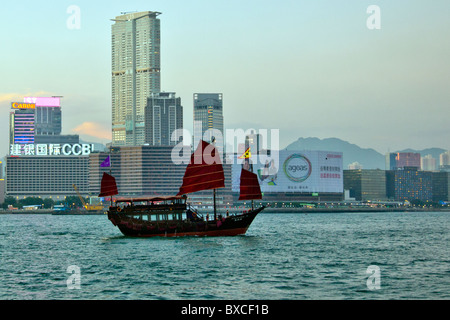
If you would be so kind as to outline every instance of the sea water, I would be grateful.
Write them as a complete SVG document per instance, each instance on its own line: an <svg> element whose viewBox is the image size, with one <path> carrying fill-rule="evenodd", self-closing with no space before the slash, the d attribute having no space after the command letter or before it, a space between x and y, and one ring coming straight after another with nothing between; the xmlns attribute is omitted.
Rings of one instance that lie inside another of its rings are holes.
<svg viewBox="0 0 450 320"><path fill-rule="evenodd" d="M259 214L245 235L233 237L126 238L105 216L78 216L1 214L0 219L0 299L144 299L148 300L167 299L177 300L220 299L242 300L247 299L291 300L318 299L450 299L450 264L449 249L450 212L431 212L397 213L381 213Z"/></svg>

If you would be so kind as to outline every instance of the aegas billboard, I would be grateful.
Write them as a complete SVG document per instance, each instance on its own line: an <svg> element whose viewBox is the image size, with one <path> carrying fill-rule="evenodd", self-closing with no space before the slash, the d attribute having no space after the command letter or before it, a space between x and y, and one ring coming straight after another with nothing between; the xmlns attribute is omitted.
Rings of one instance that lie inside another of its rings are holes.
<svg viewBox="0 0 450 320"><path fill-rule="evenodd" d="M252 163L252 171L257 174L262 192L271 193L287 192L318 193L322 192L331 193L343 193L343 156L341 152L319 151L295 151L281 150L279 153L278 169L275 161L266 160L266 163ZM237 157L232 167L232 190L239 193L240 177L241 169L245 162Z"/></svg>

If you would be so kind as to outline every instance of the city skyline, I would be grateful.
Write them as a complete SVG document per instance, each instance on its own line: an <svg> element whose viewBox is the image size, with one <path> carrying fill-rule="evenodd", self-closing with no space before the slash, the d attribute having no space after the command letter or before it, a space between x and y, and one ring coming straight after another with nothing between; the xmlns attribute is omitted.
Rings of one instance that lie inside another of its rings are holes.
<svg viewBox="0 0 450 320"><path fill-rule="evenodd" d="M85 1L52 3L25 2L4 4L4 11L8 13L1 23L6 45L0 55L5 64L2 74L0 94L1 125L3 136L8 137L8 118L11 102L20 101L27 96L62 96L63 134L79 134L82 139L92 138L104 143L111 141L111 19L126 11L161 11L161 91L176 91L184 103L184 127L192 132L192 94L196 92L222 92L226 98L224 113L225 128L280 128L281 148L301 137L337 137L382 153L409 148L422 149L429 147L450 149L449 130L446 121L449 115L450 94L446 88L450 73L450 66L447 58L450 48L448 39L450 2L437 0L431 4L424 1L373 1L369 2L351 1L283 1L276 3L261 0L256 7L254 1L218 3L199 1L187 4L181 1L155 1L150 4L142 1L90 2ZM374 4L380 6L381 30L372 30L367 27L367 8ZM71 17L77 12L68 10L72 5L79 9L79 28L70 28ZM0 157L8 153L8 138L0 140ZM14 18L19 11L21 16L20 25Z"/></svg>

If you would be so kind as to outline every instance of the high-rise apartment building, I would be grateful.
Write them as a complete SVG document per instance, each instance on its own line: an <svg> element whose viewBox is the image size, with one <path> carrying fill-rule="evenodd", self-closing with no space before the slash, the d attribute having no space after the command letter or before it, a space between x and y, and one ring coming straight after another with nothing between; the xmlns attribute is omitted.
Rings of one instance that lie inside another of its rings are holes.
<svg viewBox="0 0 450 320"><path fill-rule="evenodd" d="M145 11L134 13L124 14L116 17L112 26L112 144L118 146L130 146L143 145L145 141L145 109L148 97L160 91L160 22L158 18L159 12Z"/></svg>
<svg viewBox="0 0 450 320"><path fill-rule="evenodd" d="M436 159L433 158L431 154L421 157L421 169L425 171L435 171L437 168L436 163Z"/></svg>
<svg viewBox="0 0 450 320"><path fill-rule="evenodd" d="M450 165L450 151L443 152L445 153L440 154L439 163L440 166L446 166Z"/></svg>
<svg viewBox="0 0 450 320"><path fill-rule="evenodd" d="M200 138L210 143L214 137L216 145L219 151L223 154L224 144L224 132L223 109L223 97L221 93L194 93L194 113L193 117L194 121L194 138L193 145L195 150Z"/></svg>
<svg viewBox="0 0 450 320"><path fill-rule="evenodd" d="M181 105L181 98L177 97L174 92L162 92L160 93L154 93L148 98L145 112L146 130L146 143L150 145L160 146L161 145L177 145L180 139L176 141L171 140L172 133L177 129L183 129L183 108Z"/></svg>

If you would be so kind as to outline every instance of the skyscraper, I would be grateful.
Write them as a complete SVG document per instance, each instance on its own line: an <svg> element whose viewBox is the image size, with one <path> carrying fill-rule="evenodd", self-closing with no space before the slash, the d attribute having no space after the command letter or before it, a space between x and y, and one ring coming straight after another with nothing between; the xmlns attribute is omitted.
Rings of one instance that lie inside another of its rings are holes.
<svg viewBox="0 0 450 320"><path fill-rule="evenodd" d="M25 105L20 103L12 103L12 106L15 111L10 113L10 144L24 145L25 144L33 144L35 135L35 110L34 103L32 108L15 107Z"/></svg>
<svg viewBox="0 0 450 320"><path fill-rule="evenodd" d="M118 146L128 146L143 145L145 141L145 108L149 95L160 92L160 22L158 18L159 12L145 11L134 13L124 14L113 19L112 32L112 144Z"/></svg>
<svg viewBox="0 0 450 320"><path fill-rule="evenodd" d="M183 109L181 105L181 98L177 97L174 92L153 93L148 99L148 101L145 112L146 118L146 141L149 145L162 146L176 145L179 141L171 141L171 134L177 129L183 129Z"/></svg>
<svg viewBox="0 0 450 320"><path fill-rule="evenodd" d="M223 105L223 97L221 93L194 93L194 113L193 117L194 121L194 138L193 145L195 149L200 139L204 140L211 143L213 136L216 140L216 145L223 156L224 138Z"/></svg>
<svg viewBox="0 0 450 320"><path fill-rule="evenodd" d="M35 103L35 136L46 135L44 136L52 135L50 136L60 135L62 130L62 117L61 112L60 97L25 97L23 102L30 103Z"/></svg>

